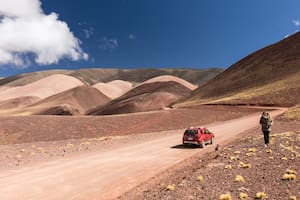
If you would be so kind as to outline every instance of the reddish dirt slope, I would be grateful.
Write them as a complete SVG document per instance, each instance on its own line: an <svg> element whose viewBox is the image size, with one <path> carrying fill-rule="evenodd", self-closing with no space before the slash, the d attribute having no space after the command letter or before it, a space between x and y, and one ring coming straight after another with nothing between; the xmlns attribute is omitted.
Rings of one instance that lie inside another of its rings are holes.
<svg viewBox="0 0 300 200"><path fill-rule="evenodd" d="M167 82L171 81L176 82L190 89L190 90L194 90L198 87L195 85L194 85L187 81L177 77L168 75L162 75L164 76L159 76L148 80L141 84L149 83L160 82Z"/></svg>
<svg viewBox="0 0 300 200"><path fill-rule="evenodd" d="M16 99L5 100L0 102L0 108L1 110L22 107L32 104L40 100L40 98L32 96L23 96L25 97L14 98Z"/></svg>
<svg viewBox="0 0 300 200"><path fill-rule="evenodd" d="M132 84L129 82L120 80L117 80L106 83L98 83L92 86L97 89L102 93L112 99L118 98L119 97L127 92L132 88Z"/></svg>
<svg viewBox="0 0 300 200"><path fill-rule="evenodd" d="M207 102L226 97L231 97L239 93L246 93L243 95L236 96L233 98L225 99L220 103L239 103L256 104L262 103L280 105L293 105L300 102L299 84L300 78L300 34L299 32L279 42L262 49L246 57L232 66L222 73L211 80L202 87L194 91L192 96L186 102Z"/></svg>
<svg viewBox="0 0 300 200"><path fill-rule="evenodd" d="M232 107L214 106L201 106L197 108L166 110L152 112L128 114L124 115L96 116L79 116L75 117L59 116L0 116L0 144L13 144L43 141L51 141L69 139L74 139L111 136L112 135L124 135L145 133L170 130L206 124L210 122L226 120L249 114L254 109L244 109Z"/></svg>
<svg viewBox="0 0 300 200"><path fill-rule="evenodd" d="M70 76L58 74L56 75L52 75L48 77L39 80L26 85L25 86L15 87L0 92L0 100L6 100L20 97L29 96L35 96L41 98L45 98L67 90L78 86L84 85L81 81L77 79Z"/></svg>
<svg viewBox="0 0 300 200"><path fill-rule="evenodd" d="M52 96L40 101L32 106L28 107L28 109L37 110L33 113L35 114L84 114L86 110L88 110L97 106L107 103L110 99L96 89L90 86L83 85L66 91Z"/></svg>
<svg viewBox="0 0 300 200"><path fill-rule="evenodd" d="M122 96L114 100L108 104L104 107L98 107L90 111L89 114L93 115L112 114L130 113L148 111L160 110L171 105L173 103L177 101L177 100L190 94L191 90L180 84L176 82L171 81L169 82L157 82L141 84L128 92Z"/></svg>

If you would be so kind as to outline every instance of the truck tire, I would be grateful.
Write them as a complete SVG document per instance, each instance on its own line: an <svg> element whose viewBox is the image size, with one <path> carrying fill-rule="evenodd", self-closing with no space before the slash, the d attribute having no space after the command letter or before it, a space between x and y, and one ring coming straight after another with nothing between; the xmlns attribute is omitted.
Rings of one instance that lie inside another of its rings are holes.
<svg viewBox="0 0 300 200"><path fill-rule="evenodd" d="M200 148L204 148L206 144L204 140L202 141L200 146L202 147Z"/></svg>
<svg viewBox="0 0 300 200"><path fill-rule="evenodd" d="M212 146L213 142L213 138L211 138L210 143Z"/></svg>

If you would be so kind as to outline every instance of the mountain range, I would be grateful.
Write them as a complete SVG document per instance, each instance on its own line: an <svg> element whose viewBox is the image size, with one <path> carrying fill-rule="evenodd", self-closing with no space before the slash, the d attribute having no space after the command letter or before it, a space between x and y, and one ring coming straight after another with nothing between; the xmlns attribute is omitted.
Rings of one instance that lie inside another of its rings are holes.
<svg viewBox="0 0 300 200"><path fill-rule="evenodd" d="M213 105L244 105L267 106L292 106L300 103L300 35L299 32L276 43L259 50L242 59L225 70L217 68L203 69L160 69L156 68L124 69L100 69L96 68L75 70L49 70L17 75L0 79L0 115L109 115L172 109L178 107L186 107L206 104Z"/></svg>

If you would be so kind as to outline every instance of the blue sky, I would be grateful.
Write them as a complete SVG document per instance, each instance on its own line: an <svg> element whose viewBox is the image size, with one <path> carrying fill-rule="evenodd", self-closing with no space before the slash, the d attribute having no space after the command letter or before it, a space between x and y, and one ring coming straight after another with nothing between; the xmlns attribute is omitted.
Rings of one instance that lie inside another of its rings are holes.
<svg viewBox="0 0 300 200"><path fill-rule="evenodd" d="M39 60L35 60L36 55L43 51L43 46L38 44L39 51L32 52L26 48L18 47L17 56L18 60L12 60L8 63L3 62L0 66L0 76L5 76L44 69L71 69L95 67L104 68L174 67L191 68L228 67L249 54L265 46L278 41L300 29L300 1L296 0L192 0L185 1L181 0L63 0L56 1L49 0L41 0L41 7L44 17L56 13L57 17L56 21L64 22L78 43L68 43L71 47L61 54L57 54L50 60L41 56ZM6 47L5 52L12 52L11 48ZM70 49L75 50L77 54L70 53ZM27 0L33 3L40 0ZM0 52L1 50L1 36L0 38ZM0 34L1 32L1 20L0 22Z"/></svg>

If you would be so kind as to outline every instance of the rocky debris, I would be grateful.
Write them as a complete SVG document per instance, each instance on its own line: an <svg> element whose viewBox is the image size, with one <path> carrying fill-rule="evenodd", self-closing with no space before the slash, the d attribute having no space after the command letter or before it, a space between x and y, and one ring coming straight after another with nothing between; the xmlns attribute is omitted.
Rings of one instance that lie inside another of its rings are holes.
<svg viewBox="0 0 300 200"><path fill-rule="evenodd" d="M279 200L300 198L300 179L298 178L300 162L300 123L296 122L277 121L271 134L269 147L264 147L262 132L258 128L247 131L242 134L244 137L226 146L219 146L218 152L219 156L215 156L216 152L211 152L204 156L191 158L171 168L165 172L130 191L119 198L123 200L134 199L154 200L161 199L165 200L198 199L206 200L231 199L274 199ZM166 185L173 185L175 190L165 190ZM201 181L198 180L201 176Z"/></svg>

